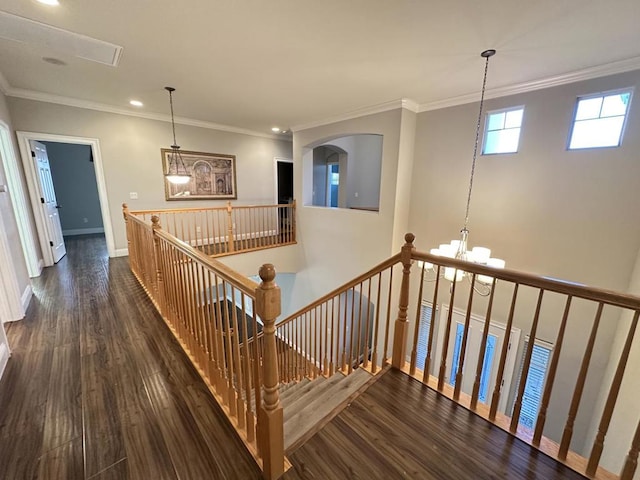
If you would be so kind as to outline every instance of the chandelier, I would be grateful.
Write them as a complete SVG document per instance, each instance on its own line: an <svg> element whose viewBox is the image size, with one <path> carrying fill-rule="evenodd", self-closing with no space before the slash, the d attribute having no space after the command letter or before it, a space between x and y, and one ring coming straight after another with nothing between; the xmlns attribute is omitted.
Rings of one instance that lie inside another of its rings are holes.
<svg viewBox="0 0 640 480"><path fill-rule="evenodd" d="M188 183L190 181L191 177L187 170L179 150L181 146L177 145L176 138L172 94L176 89L172 87L164 87L169 92L169 96L171 113L171 119L173 135L173 143L171 146L171 151L169 154L169 163L165 177L170 183L179 185Z"/></svg>
<svg viewBox="0 0 640 480"><path fill-rule="evenodd" d="M481 57L485 58L485 65L475 140L467 198L464 225L460 232L460 239L453 240L448 244L442 244L438 247L430 250L432 255L456 259L497 268L504 268L506 263L503 259L491 258L491 252L489 248L476 246L469 250L468 245L469 232L468 228L470 204L478 149L488 68L489 58L495 54L496 50L490 49L482 52ZM485 275L477 275L474 290L483 295L490 294L493 277ZM444 278L452 282L458 282L469 277L468 273L452 267L444 267ZM434 270L433 264L425 262L422 266L423 272L425 269Z"/></svg>

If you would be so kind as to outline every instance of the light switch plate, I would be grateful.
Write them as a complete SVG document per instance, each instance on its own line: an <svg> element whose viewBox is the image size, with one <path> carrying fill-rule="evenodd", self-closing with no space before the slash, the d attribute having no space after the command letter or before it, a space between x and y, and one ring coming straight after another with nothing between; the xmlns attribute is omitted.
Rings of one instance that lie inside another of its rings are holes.
<svg viewBox="0 0 640 480"><path fill-rule="evenodd" d="M130 192L130 199L138 199L138 193L136 192Z"/></svg>

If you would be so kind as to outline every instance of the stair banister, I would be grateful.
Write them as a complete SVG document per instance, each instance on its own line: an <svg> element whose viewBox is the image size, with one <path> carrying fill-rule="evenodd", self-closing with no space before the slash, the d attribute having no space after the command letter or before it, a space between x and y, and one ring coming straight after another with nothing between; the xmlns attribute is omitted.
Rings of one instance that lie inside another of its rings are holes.
<svg viewBox="0 0 640 480"><path fill-rule="evenodd" d="M273 264L264 264L258 272L262 282L256 290L256 305L257 315L263 320L264 346L263 370L264 372L262 404L258 411L258 438L261 445L261 452L263 460L263 475L268 480L274 480L280 477L284 471L284 447L283 412L279 397L279 371L277 362L276 333L275 322L281 311L281 292L275 281L276 272Z"/></svg>
<svg viewBox="0 0 640 480"><path fill-rule="evenodd" d="M394 332L392 360L392 364L395 368L400 369L404 366L406 354L406 346L408 331L408 323L407 314L409 299L410 277L412 261L412 255L415 250L413 243L415 239L415 235L408 232L405 236L405 244L402 248L401 253L401 261L403 265L403 274L400 293L398 312L398 316L395 322Z"/></svg>

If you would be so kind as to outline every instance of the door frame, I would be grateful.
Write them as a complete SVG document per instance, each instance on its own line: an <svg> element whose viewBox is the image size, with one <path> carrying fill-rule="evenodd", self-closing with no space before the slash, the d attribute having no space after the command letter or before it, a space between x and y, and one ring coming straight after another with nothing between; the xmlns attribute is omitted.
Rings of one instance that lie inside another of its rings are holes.
<svg viewBox="0 0 640 480"><path fill-rule="evenodd" d="M91 138L33 132L17 131L18 144L24 168L28 191L36 224L36 228L43 256L44 266L53 266L53 257L46 234L46 223L41 206L37 174L32 159L29 141L47 141L70 144L87 145L91 147L94 163L98 192L106 242L109 257L115 257L116 253L107 192L99 141L97 138Z"/></svg>
<svg viewBox="0 0 640 480"><path fill-rule="evenodd" d="M12 207L16 220L22 248L28 272L30 278L38 277L42 271L42 267L36 245L36 233L30 220L30 216L26 201L27 197L25 193L19 170L10 128L6 123L0 120L0 135L3 139L0 142L0 153L3 159L6 179L9 189Z"/></svg>
<svg viewBox="0 0 640 480"><path fill-rule="evenodd" d="M292 159L281 157L274 157L274 204L278 205L278 163L280 162L285 163L289 163L294 164L294 161ZM295 177L294 180L294 191L295 189Z"/></svg>
<svg viewBox="0 0 640 480"><path fill-rule="evenodd" d="M11 321L22 319L25 314L24 307L22 303L22 294L19 290L19 284L8 242L4 229L0 230L0 329L3 329L2 324ZM0 212L0 225L4 225L3 221L2 212ZM0 337L0 344L2 339Z"/></svg>

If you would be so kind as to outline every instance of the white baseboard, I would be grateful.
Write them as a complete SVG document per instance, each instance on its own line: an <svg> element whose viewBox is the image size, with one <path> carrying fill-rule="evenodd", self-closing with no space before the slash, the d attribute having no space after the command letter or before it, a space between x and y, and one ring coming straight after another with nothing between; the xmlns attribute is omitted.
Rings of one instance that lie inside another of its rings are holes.
<svg viewBox="0 0 640 480"><path fill-rule="evenodd" d="M89 234L104 233L104 228L102 227L94 227L96 228L75 229L63 230L62 232L63 236L67 236L84 235Z"/></svg>
<svg viewBox="0 0 640 480"><path fill-rule="evenodd" d="M128 250L128 248L123 248L125 249L117 249L116 248L114 257L120 257L127 256L129 255Z"/></svg>
<svg viewBox="0 0 640 480"><path fill-rule="evenodd" d="M27 309L29 305L33 295L33 291L31 285L27 285L21 297L21 302L23 310L26 314Z"/></svg>
<svg viewBox="0 0 640 480"><path fill-rule="evenodd" d="M37 276L40 276L42 273L44 266L44 262L43 258L40 258L38 261L38 270L39 272Z"/></svg>

